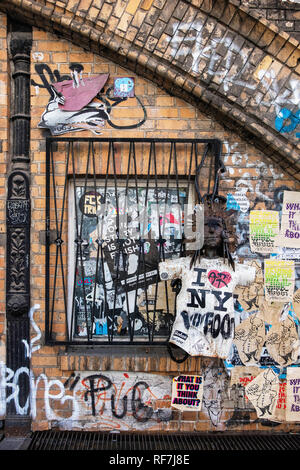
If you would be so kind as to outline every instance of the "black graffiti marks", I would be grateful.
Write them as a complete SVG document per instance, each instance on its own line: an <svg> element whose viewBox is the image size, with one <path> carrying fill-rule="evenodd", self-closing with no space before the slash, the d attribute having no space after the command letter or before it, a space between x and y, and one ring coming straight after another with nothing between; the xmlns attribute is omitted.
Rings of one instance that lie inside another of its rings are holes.
<svg viewBox="0 0 300 470"><path fill-rule="evenodd" d="M96 404L102 392L106 392L110 391L111 394L109 399L112 415L118 419L122 419L130 412L137 421L144 423L151 419L154 414L153 408L145 404L142 399L143 391L149 389L149 384L144 381L139 381L121 398L116 392L114 384L110 378L102 374L94 374L84 378L82 382L86 389L84 395L84 399L86 402L90 401L92 413L93 417L97 415ZM77 376L71 387L74 388L74 382L78 382L79 376ZM65 385L69 384L68 380Z"/></svg>
<svg viewBox="0 0 300 470"><path fill-rule="evenodd" d="M76 112L61 111L58 106L59 97L53 85L54 83L72 79L72 75L60 75L60 72L56 69L52 71L48 64L43 63L35 64L35 69L40 78L40 82L31 79L31 85L40 88L48 89L50 100L38 126L50 129L53 134L57 135L70 131L88 129L97 134L100 132L101 126L106 122L111 127L117 129L134 129L143 125L147 118L147 112L142 102L138 96L135 96L138 105L142 110L142 118L130 125L121 125L113 121L111 115L114 108L129 98L120 98L112 97L113 87L109 87L104 94L102 89L96 96L97 100L84 107L80 110ZM76 71L81 74L84 68L81 64L72 63L69 67L71 71ZM130 117L130 109L128 109L128 117Z"/></svg>

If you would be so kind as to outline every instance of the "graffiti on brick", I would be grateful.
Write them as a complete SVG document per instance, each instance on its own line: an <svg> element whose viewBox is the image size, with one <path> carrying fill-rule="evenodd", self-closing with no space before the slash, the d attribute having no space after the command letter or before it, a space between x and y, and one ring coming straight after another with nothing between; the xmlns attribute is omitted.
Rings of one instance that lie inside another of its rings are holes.
<svg viewBox="0 0 300 470"><path fill-rule="evenodd" d="M275 119L275 126L278 131L282 133L290 133L295 131L298 126L300 122L300 109L298 109L294 114L291 110L287 108L282 108ZM295 132L295 136L300 139L300 132Z"/></svg>
<svg viewBox="0 0 300 470"><path fill-rule="evenodd" d="M80 109L73 111L61 110L62 96L56 89L54 85L66 80L73 80L76 87L85 87L84 77L82 77L83 67L81 64L70 64L71 76L67 75L61 75L57 69L53 70L46 63L36 63L35 70L42 82L31 81L31 85L36 87L37 93L39 88L43 88L47 89L50 95L50 99L38 125L39 128L45 128L50 130L53 135L60 135L68 132L89 130L93 133L97 135L101 134L106 123L111 127L117 129L134 129L143 125L147 118L146 110L140 98L135 95L137 107L141 109L141 118L132 124L123 125L113 121L111 115L114 108L128 99L127 97L121 98L113 96L113 87L108 87L104 94L103 89L87 104ZM130 118L130 106L128 109L128 118Z"/></svg>

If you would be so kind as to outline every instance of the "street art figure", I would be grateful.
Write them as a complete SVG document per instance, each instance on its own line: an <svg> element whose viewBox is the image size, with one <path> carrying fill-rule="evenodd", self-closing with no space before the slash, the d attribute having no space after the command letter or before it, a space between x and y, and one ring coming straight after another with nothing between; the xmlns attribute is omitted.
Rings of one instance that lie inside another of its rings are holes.
<svg viewBox="0 0 300 470"><path fill-rule="evenodd" d="M299 338L294 321L288 317L286 320L275 323L270 330L266 338L266 346L269 353L277 363L283 366L286 366L294 363L297 359L299 351L299 344L300 346Z"/></svg>
<svg viewBox="0 0 300 470"><path fill-rule="evenodd" d="M258 362L260 357L263 345L265 341L265 325L263 319L258 316L259 315L254 314L237 326L235 333L235 337L234 342L238 350L239 355L243 363L246 364L253 362L254 364Z"/></svg>
<svg viewBox="0 0 300 470"><path fill-rule="evenodd" d="M51 85L53 97L49 102L38 126L40 128L47 128L51 130L52 135L59 135L67 132L85 130L89 129L95 134L100 134L105 122L109 117L105 104L93 99L103 87L108 78L108 74L98 75L92 79L78 80L78 73L75 69L73 76L73 80L67 80Z"/></svg>
<svg viewBox="0 0 300 470"><path fill-rule="evenodd" d="M143 125L147 118L146 110L140 99L136 96L137 105L142 109L143 117L133 124L123 126L111 120L111 113L113 108L128 98L115 98L111 96L112 88L108 87L104 95L103 91L104 86L107 82L109 74L99 74L93 77L83 77L83 72L84 68L81 63L70 63L71 76L67 75L61 76L58 70L52 71L50 67L46 64L35 64L36 73L40 76L41 84L31 79L31 83L36 89L43 88L47 89L50 95L50 99L38 125L39 128L44 128L49 129L52 135L59 135L75 131L89 130L98 135L102 133L103 128L106 122L110 127L117 129L134 129Z"/></svg>
<svg viewBox="0 0 300 470"><path fill-rule="evenodd" d="M246 394L254 406L257 412L259 418L268 418L273 415L277 400L278 393L279 387L279 380L277 374L271 369L267 369L256 377L250 384L246 386Z"/></svg>
<svg viewBox="0 0 300 470"><path fill-rule="evenodd" d="M203 375L204 384L203 388L202 409L206 411L209 417L212 424L217 427L220 421L222 412L224 407L224 401L227 395L228 385L228 379L222 368L210 365L204 370Z"/></svg>
<svg viewBox="0 0 300 470"><path fill-rule="evenodd" d="M193 255L165 261L159 264L160 278L166 280L180 278L182 282L182 286L177 298L177 305L176 316L169 341L193 356L199 355L224 358L228 356L234 336L235 322L233 291L238 284L246 285L255 279L255 268L234 263L229 248L235 244L232 220L233 211L224 211L224 200L218 197L213 201L206 201L204 207L205 220L203 248L194 252Z"/></svg>

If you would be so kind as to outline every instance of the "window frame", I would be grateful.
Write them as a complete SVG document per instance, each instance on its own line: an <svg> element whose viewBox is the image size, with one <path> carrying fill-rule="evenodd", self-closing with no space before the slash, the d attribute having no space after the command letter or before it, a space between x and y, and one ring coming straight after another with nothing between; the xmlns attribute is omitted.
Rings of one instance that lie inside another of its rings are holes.
<svg viewBox="0 0 300 470"><path fill-rule="evenodd" d="M198 156L201 160L200 167L209 147L215 167L220 159L221 151L221 143L219 139L166 139L118 138L95 138L75 137L71 138L63 137L47 137L46 142L46 257L46 270L45 283L46 297L45 308L46 312L45 321L45 341L47 345L88 346L97 346L104 347L113 345L134 347L145 346L161 346L167 342L168 337L160 338L160 340L154 341L141 340L137 341L119 341L115 338L112 342L108 340L104 342L97 338L74 338L72 330L68 328L70 319L69 301L70 297L70 276L67 276L67 292L64 292L64 296L67 334L71 333L66 340L58 340L52 336L51 325L50 276L50 246L52 242L51 237L50 215L51 183L51 169L53 165L51 158L51 154L53 160L53 146L57 143L65 142L71 145L74 143L98 143L105 142L112 146L116 143L146 143L150 145L163 144L167 144L176 149L176 144L189 144L191 147L191 159L194 150L197 168ZM176 178L170 178L170 175L159 176L159 182L171 181L176 179L175 185L184 181L187 188L195 181L196 175L180 175L176 174ZM70 240L74 239L72 233L70 237L71 227L69 223L70 218L68 215L68 253L69 253ZM68 189L72 183L72 178L67 176L66 170L66 177L67 195L72 193ZM205 150L202 155L197 153L197 145L204 145ZM137 175L140 181L146 180L149 181L149 175ZM69 195L66 204L69 209L74 204L74 200L70 203ZM62 242L58 236L55 241L58 249ZM82 175L75 175L77 182L83 179ZM68 254L68 271L71 259ZM111 179L116 176L114 175L109 178ZM97 178L99 181L99 174ZM124 182L124 175L122 179Z"/></svg>

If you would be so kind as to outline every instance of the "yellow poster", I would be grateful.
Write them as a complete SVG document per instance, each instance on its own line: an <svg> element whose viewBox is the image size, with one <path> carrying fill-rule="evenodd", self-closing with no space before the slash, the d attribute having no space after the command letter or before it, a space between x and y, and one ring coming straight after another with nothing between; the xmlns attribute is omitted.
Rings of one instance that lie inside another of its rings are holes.
<svg viewBox="0 0 300 470"><path fill-rule="evenodd" d="M265 210L254 210L250 212L250 225L249 230L250 244L250 248L252 252L263 253L272 253L277 250L274 247L275 238L279 232L279 214L277 211Z"/></svg>
<svg viewBox="0 0 300 470"><path fill-rule="evenodd" d="M295 276L294 261L290 260L285 260L269 259L264 261L264 280L265 296L267 301L271 301L286 302L292 301L293 297L295 281Z"/></svg>

